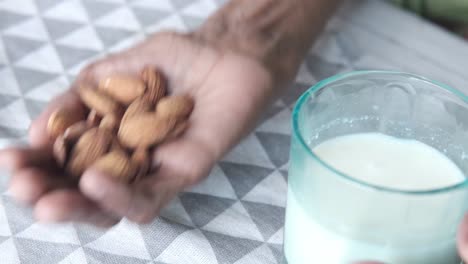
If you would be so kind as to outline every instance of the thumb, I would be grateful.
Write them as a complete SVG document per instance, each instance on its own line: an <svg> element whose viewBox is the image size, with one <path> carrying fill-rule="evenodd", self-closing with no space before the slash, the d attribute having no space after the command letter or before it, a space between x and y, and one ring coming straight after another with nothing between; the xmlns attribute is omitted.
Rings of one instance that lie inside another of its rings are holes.
<svg viewBox="0 0 468 264"><path fill-rule="evenodd" d="M458 230L457 239L457 246L459 254L464 261L468 261L468 214L466 214L463 219Z"/></svg>

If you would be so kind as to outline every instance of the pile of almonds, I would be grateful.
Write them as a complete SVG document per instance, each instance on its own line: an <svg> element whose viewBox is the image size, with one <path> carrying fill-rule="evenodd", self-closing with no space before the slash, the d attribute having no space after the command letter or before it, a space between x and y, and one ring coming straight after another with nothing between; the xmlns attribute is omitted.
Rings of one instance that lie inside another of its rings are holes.
<svg viewBox="0 0 468 264"><path fill-rule="evenodd" d="M55 140L53 150L57 164L65 170L70 177L79 178L87 168L93 167L108 174L123 182L130 183L140 180L149 173L150 165L150 153L154 147L166 141L171 140L183 134L188 126L188 119L194 107L194 100L189 95L174 95L166 96L166 82L161 73L151 67L146 67L142 70L140 78L120 75L110 76L100 81L98 87L81 86L78 90L81 100L90 109L87 118L78 113L65 109L60 109L51 114L47 127L49 135Z"/></svg>

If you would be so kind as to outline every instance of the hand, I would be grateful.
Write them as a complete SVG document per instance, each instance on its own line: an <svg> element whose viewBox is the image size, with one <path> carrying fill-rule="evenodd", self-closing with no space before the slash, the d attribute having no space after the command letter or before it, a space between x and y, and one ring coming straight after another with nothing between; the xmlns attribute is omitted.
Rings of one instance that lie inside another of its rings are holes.
<svg viewBox="0 0 468 264"><path fill-rule="evenodd" d="M273 84L270 72L258 60L199 41L197 36L172 33L159 33L134 48L94 63L83 71L72 88L51 102L47 108L33 123L30 130L30 147L4 150L0 154L0 165L12 171L10 190L13 196L18 200L33 206L35 216L38 220L50 222L70 221L87 222L101 226L113 225L123 217L141 223L149 222L158 215L160 209L179 192L195 184L207 176L215 163L252 128L261 110L265 107L272 96ZM99 79L114 73L136 74L146 65L153 65L158 68L167 76L170 93L188 93L195 99L195 108L189 120L190 127L182 137L157 148L153 154L153 165L155 172L140 183L130 186L115 181L109 176L97 171L89 170L84 173L77 186L66 180L62 172L55 167L49 147L51 143L46 133L46 124L51 111L61 107L69 108L75 111L85 112L75 91L81 83L96 83Z"/></svg>

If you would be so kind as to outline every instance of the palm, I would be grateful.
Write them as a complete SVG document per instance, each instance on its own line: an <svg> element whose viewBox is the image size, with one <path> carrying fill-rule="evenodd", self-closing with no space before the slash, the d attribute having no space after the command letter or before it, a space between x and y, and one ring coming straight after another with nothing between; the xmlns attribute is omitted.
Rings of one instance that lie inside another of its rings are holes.
<svg viewBox="0 0 468 264"><path fill-rule="evenodd" d="M39 154L35 148L50 145L45 132L45 124L51 111L64 105L78 111L84 110L75 93L69 91L49 105L48 109L34 122L31 131L31 142L34 148L21 150L15 149L3 153L0 162L7 163L15 170L11 185L13 191L19 199L35 205L36 216L40 219L54 221L90 221L95 224L102 225L112 224L121 217L127 217L138 222L147 222L156 216L160 208L178 192L204 178L218 159L250 129L260 111L265 105L271 92L271 84L269 76L260 64L253 60L227 52L223 52L197 42L192 37L167 33L156 36L134 48L94 64L85 69L77 82L95 82L100 78L113 73L124 73L135 74L147 65L154 65L162 70L168 78L170 92L175 93L189 93L194 97L196 105L190 120L190 126L183 137L159 147L154 154L154 163L158 168L155 174L135 186L129 187L113 181L109 178L96 172L85 173L81 180L79 189L70 189L59 173L52 172L50 164L51 155Z"/></svg>

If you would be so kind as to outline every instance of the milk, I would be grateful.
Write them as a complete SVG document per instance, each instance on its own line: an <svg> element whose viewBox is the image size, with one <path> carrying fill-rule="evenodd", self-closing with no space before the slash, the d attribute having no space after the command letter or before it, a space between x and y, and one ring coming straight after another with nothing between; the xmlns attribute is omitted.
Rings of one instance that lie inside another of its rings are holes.
<svg viewBox="0 0 468 264"><path fill-rule="evenodd" d="M460 212L456 207L462 196L441 195L436 198L393 196L344 180L316 161L304 165L305 169L291 170L287 207L285 231L285 256L289 264L306 264L323 263L327 264L344 263L360 260L379 260L388 263L406 264L459 263L453 237L446 234L454 234L456 226L446 225L447 221L456 221ZM376 133L364 133L344 136L325 141L313 149L314 153L329 165L359 181L377 186L402 190L427 190L451 186L464 180L464 174L452 161L435 149L423 143L413 140L403 140ZM415 230L414 234L401 233L401 230Z"/></svg>

